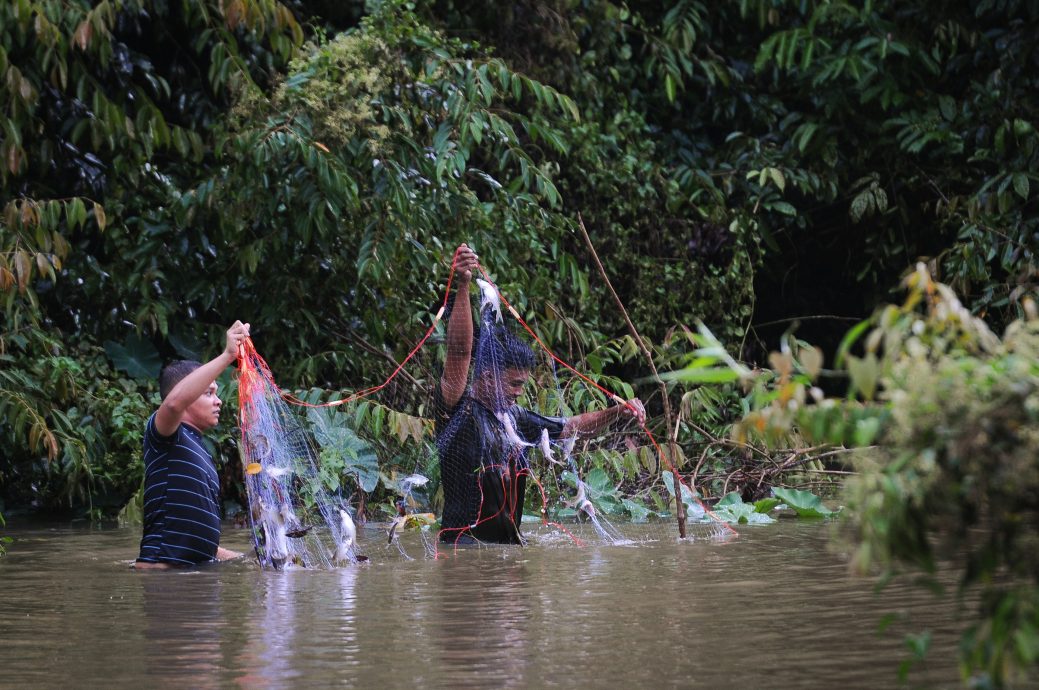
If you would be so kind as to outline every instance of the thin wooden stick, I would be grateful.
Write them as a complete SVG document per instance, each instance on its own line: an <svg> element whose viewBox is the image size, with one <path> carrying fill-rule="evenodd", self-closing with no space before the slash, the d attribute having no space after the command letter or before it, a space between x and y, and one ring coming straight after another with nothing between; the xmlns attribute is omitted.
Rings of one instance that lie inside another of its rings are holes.
<svg viewBox="0 0 1039 690"><path fill-rule="evenodd" d="M679 528L680 538L686 538L686 517L681 488L682 487L675 461L677 454L676 450L677 446L672 435L672 425L670 405L665 383L660 379L651 353L632 322L622 302L614 289L610 280L600 260L584 224L582 216L578 213L579 228L595 263L606 286L624 319L630 334L646 360L655 380L660 386L664 409L669 452L671 463Z"/></svg>
<svg viewBox="0 0 1039 690"><path fill-rule="evenodd" d="M397 368L400 364L393 356L370 343L358 334L352 330L348 330L345 334L335 332L332 334L341 339L345 337L358 345L363 349L368 352L384 359ZM421 388L421 384L410 373L402 369L399 374L415 386Z"/></svg>

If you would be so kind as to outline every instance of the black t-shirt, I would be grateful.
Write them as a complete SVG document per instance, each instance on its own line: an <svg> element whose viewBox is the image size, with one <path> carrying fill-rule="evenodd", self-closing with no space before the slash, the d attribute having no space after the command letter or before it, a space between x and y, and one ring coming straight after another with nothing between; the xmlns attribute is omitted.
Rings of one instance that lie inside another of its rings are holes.
<svg viewBox="0 0 1039 690"><path fill-rule="evenodd" d="M441 524L441 541L452 543L465 534L481 540L505 543L521 543L519 529L525 493L525 483L529 468L526 457L529 447L509 439L505 425L493 412L466 392L453 408L446 406L439 383L434 390L435 429L445 503ZM507 411L517 435L524 443L537 444L546 428L551 439L558 439L566 422L565 418L547 417L515 405Z"/></svg>

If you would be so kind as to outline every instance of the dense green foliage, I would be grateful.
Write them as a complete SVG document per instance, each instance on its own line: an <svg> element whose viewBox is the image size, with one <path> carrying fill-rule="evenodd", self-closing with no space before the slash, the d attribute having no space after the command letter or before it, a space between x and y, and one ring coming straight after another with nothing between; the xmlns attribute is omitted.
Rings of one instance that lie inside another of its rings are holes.
<svg viewBox="0 0 1039 690"><path fill-rule="evenodd" d="M289 11L277 2L244 0L230 3L100 2L11 2L0 7L0 71L3 75L2 102L3 214L0 247L0 287L3 291L2 369L0 482L5 496L38 509L54 509L63 503L89 507L111 490L116 508L140 483L140 422L147 414L160 359L153 344L162 341L164 353L186 352L194 347L178 324L199 315L201 323L214 323L181 293L156 301L154 295L170 294L165 275L195 276L198 288L207 266L198 253L186 249L201 233L156 238L156 222L181 187L214 162L213 150L220 140L232 88L259 87L302 39L301 29Z"/></svg>
<svg viewBox="0 0 1039 690"><path fill-rule="evenodd" d="M697 2L627 4L565 0L543 3L443 2L350 4L334 9L257 0L228 3L58 2L20 0L3 7L3 234L0 279L4 300L4 494L21 505L38 477L55 471L63 479L33 499L42 507L82 499L105 488L131 489L101 462L125 452L114 416L98 401L128 393L139 413L154 403L149 378L165 358L203 353L231 318L247 317L276 369L297 386L350 387L379 378L429 320L454 244L469 239L499 284L569 358L594 371L635 374L622 342L602 340L623 328L617 310L585 308L603 297L572 228L580 212L636 323L666 366L689 345L668 330L699 317L727 342L745 342L748 357L771 331L748 326L807 313L864 314L915 256L931 254L973 307L1001 318L1030 286L1034 217L1035 98L1028 40L1037 20L1030 3L937 4L741 2L710 9ZM739 396L675 390L683 420L679 449L689 456L733 418L727 410ZM401 408L416 413L419 397L402 392ZM729 460L711 455L718 472Z"/></svg>
<svg viewBox="0 0 1039 690"><path fill-rule="evenodd" d="M477 26L511 60L569 93L591 115L576 132L582 140L562 167L559 184L565 203L591 217L590 228L599 229L628 294L639 280L662 290L720 290L700 295L712 306L689 309L716 330L723 326L710 310L717 300L741 317L740 285L727 287L726 254L748 252L749 263L732 276L745 282L754 268L757 322L805 314L865 315L919 255L938 258L944 277L978 309L1006 311L1013 291L1028 279L1036 243L1036 57L1031 40L1039 22L1039 9L1030 2L863 3L750 0L714 5L688 1L614 4L561 0L513 4L508 12L491 3L443 0L434 15ZM731 219L754 224L750 235L726 236ZM639 311L641 324L654 317ZM836 328L818 330L832 337Z"/></svg>
<svg viewBox="0 0 1039 690"><path fill-rule="evenodd" d="M938 557L958 568L961 592L980 590L979 621L964 638L962 663L965 674L977 674L984 684L1002 686L1039 662L1039 543L1039 466L1036 461L1039 444L1039 323L1030 302L1031 319L1012 322L1001 339L968 312L945 286L933 284L922 269L910 277L911 299L900 309L890 308L877 315L877 328L867 340L864 361L876 359L878 397L887 412L878 445L859 459L860 475L848 483L847 494L860 546L855 560L864 568L875 562L895 573L905 566L933 575ZM860 373L852 378L865 381L869 375Z"/></svg>
<svg viewBox="0 0 1039 690"><path fill-rule="evenodd" d="M1032 322L1015 322L1036 286L1039 81L1039 5L1023 0L825 2L821 0L614 2L606 0L440 0L324 3L268 0L13 0L0 10L0 509L115 513L139 488L141 423L157 403L154 376L165 359L207 356L230 321L244 319L284 385L329 391L375 384L401 359L438 309L453 246L469 240L496 281L555 350L597 378L635 381L647 374L574 229L582 216L607 271L662 370L690 366L668 382L674 418L653 423L674 432L676 461L708 494L723 495L737 519L791 471L818 478L832 468L797 445L882 445L850 488L866 561L934 566L930 539L939 523L967 553L963 586L985 586L985 617L966 647L965 666L1000 684L1010 666L1035 664L1035 609L1034 571L1032 401ZM388 486L403 452L413 467L427 429L421 419L439 354L432 349L380 405L350 409L401 442L375 451ZM919 257L964 299L951 325L930 308L954 304L928 277L911 286L923 299L882 313L864 352L850 349L868 326L853 329L836 365L852 385L845 401L825 397L845 380L821 367L849 320L867 316ZM337 422L326 421L326 459L373 486L372 459L359 464ZM733 382L749 370L728 359L712 332L743 360L765 363L767 342L785 343L749 395ZM227 424L213 439L219 458L237 457ZM775 463L760 443L795 447ZM822 345L814 350L785 331L803 315L798 337ZM659 390L647 376L638 392L651 399ZM224 481L237 482L238 468L228 462ZM980 526L986 542L963 544Z"/></svg>
<svg viewBox="0 0 1039 690"><path fill-rule="evenodd" d="M1032 673L1039 658L1039 543L1039 432L1039 316L1032 298L1025 298L1026 318L1011 322L1002 338L966 309L948 286L935 282L922 264L907 279L908 297L902 305L885 307L847 335L835 363L851 382L847 398L826 398L814 384L824 364L819 350L800 343L772 355L773 370L752 375L747 370L730 371L750 382L749 412L733 429L738 440L758 439L774 447L800 442L858 448L853 464L858 473L846 482L843 497L851 517L846 530L855 550L853 564L861 573L879 569L887 579L907 571L921 576L915 582L940 591L938 567L958 575L958 594L978 602L975 621L962 640L962 672L978 687L1002 687ZM676 379L700 376L695 368L675 372ZM727 367L715 357L713 367Z"/></svg>

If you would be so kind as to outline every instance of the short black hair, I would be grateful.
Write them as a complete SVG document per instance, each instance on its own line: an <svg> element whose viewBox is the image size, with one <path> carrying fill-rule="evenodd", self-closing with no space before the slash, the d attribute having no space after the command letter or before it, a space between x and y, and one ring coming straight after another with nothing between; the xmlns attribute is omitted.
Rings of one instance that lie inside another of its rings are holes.
<svg viewBox="0 0 1039 690"><path fill-rule="evenodd" d="M502 323L482 329L478 341L476 351L475 373L479 374L489 369L499 374L510 368L530 371L536 363L536 356L530 347L522 340L509 331Z"/></svg>
<svg viewBox="0 0 1039 690"><path fill-rule="evenodd" d="M161 372L159 378L159 388L160 396L163 401L176 385L185 377L197 369L202 366L200 362L192 360L176 360L164 367Z"/></svg>

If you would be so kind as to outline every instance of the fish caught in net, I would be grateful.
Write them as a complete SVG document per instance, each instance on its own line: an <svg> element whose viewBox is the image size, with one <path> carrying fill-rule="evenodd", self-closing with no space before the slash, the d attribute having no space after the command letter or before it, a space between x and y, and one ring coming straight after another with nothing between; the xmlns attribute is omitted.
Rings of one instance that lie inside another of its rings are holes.
<svg viewBox="0 0 1039 690"><path fill-rule="evenodd" d="M266 364L256 351L251 340L247 339L240 353L237 373L240 413L240 452L244 470L244 481L249 504L248 515L258 560L262 567L278 569L288 566L326 568L367 559L358 552L356 522L350 508L330 486L320 469L320 456L307 421L285 401Z"/></svg>
<svg viewBox="0 0 1039 690"><path fill-rule="evenodd" d="M663 539L725 539L735 534L729 525L715 517L661 449L637 409L641 404L609 392L619 381L580 372L545 346L546 338L519 316L481 267L475 306L462 294L449 299L454 265L443 303L424 336L382 384L330 400L316 390L305 400L282 392L250 340L243 348L239 362L241 453L254 540L260 565L271 568L293 566L330 568L367 559L437 557L462 546L496 544L561 545L631 545ZM476 313L465 360L456 359L449 346L456 308ZM444 386L445 374L453 365L464 378L464 390Z"/></svg>

